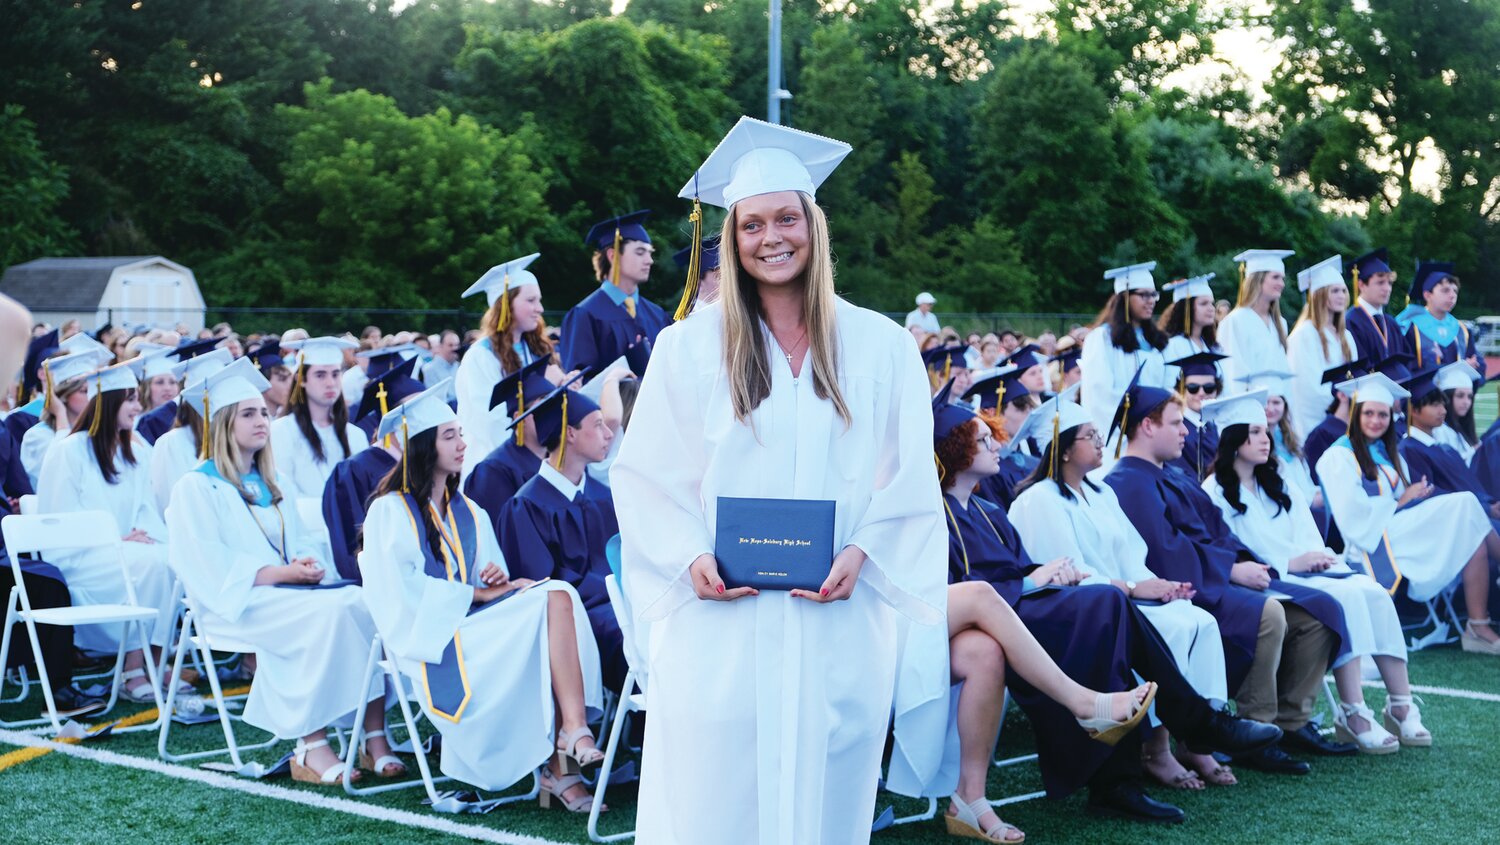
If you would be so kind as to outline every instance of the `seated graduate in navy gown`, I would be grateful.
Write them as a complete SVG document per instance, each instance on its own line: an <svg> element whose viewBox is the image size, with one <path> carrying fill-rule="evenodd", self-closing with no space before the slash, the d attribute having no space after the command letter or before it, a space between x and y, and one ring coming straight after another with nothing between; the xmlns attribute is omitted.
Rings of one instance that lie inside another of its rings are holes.
<svg viewBox="0 0 1500 845"><path fill-rule="evenodd" d="M1406 329L1406 348L1415 358L1415 369L1422 369L1462 361L1480 372L1485 367L1477 353L1476 341L1467 325L1452 313L1458 303L1460 280L1454 273L1454 264L1444 262L1424 262L1418 266L1408 293L1408 306L1396 320Z"/></svg>
<svg viewBox="0 0 1500 845"><path fill-rule="evenodd" d="M271 386L262 394L272 419L280 416L288 401L293 383L294 375L288 362L282 355L279 340L275 336L263 340L249 350L246 355L257 368Z"/></svg>
<svg viewBox="0 0 1500 845"><path fill-rule="evenodd" d="M626 349L641 342L652 344L661 330L669 324L669 317L661 307L642 296L639 288L647 282L653 263L653 246L643 224L651 212L643 210L596 223L588 233L584 241L595 250L593 260L596 278L601 286L566 313L561 326L563 369L568 372L587 370L600 372L625 354Z"/></svg>
<svg viewBox="0 0 1500 845"><path fill-rule="evenodd" d="M324 486L321 506L324 520L328 526L330 545L336 568L341 578L362 583L357 556L362 546L362 528L371 498L382 479L397 465L402 450L398 439L387 437L337 463ZM406 359L368 380L356 415L356 426L365 431L367 421L372 435L385 413L426 389L425 385L411 376L416 359Z"/></svg>
<svg viewBox="0 0 1500 845"><path fill-rule="evenodd" d="M599 647L605 685L619 693L628 669L623 652L623 638L604 584L609 568L605 552L606 542L619 531L609 487L587 477L586 465L606 457L613 437L597 404L573 387L577 376L513 420L513 428L534 417L535 434L549 455L533 478L523 484L498 517L500 546L512 569L512 576L538 580L549 577L572 584L583 602Z"/></svg>
<svg viewBox="0 0 1500 845"><path fill-rule="evenodd" d="M950 394L954 401L965 394L972 383L973 373L969 368L965 353L967 348L963 343L935 347L920 353L927 370L932 392L935 394L951 381L953 385Z"/></svg>
<svg viewBox="0 0 1500 845"><path fill-rule="evenodd" d="M46 381L48 376L42 363L59 352L59 331L54 329L30 340L21 375L21 383L18 398L21 404L4 417L4 428L18 450L26 432L39 421L44 407L50 399L51 385Z"/></svg>
<svg viewBox="0 0 1500 845"><path fill-rule="evenodd" d="M180 403L175 400L158 406L140 416L135 429L152 446L160 436L173 428L183 425L193 425L201 429L202 419L195 410L189 419L183 420L184 415L179 414ZM224 338L210 338L202 340L187 342L166 353L167 357L174 358L179 364L174 370L185 381L196 380L192 368L184 365L194 358L210 354ZM226 351L222 357L226 359L221 362L227 364L233 357Z"/></svg>
<svg viewBox="0 0 1500 845"><path fill-rule="evenodd" d="M1187 432L1182 455L1172 461L1172 465L1201 480L1211 472L1218 445L1219 436L1217 426L1211 421L1205 421L1201 415L1201 409L1204 403L1221 397L1224 385L1217 362L1229 356L1213 352L1200 352L1169 361L1169 367L1175 367L1179 373L1177 388L1179 400L1183 403L1183 417Z"/></svg>
<svg viewBox="0 0 1500 845"><path fill-rule="evenodd" d="M1328 594L1284 581L1229 530L1216 506L1195 477L1185 475L1168 463L1181 454L1185 435L1180 404L1170 392L1132 382L1112 422L1112 428L1124 428L1128 452L1105 477L1125 512L1148 546L1147 566L1160 577L1191 583L1198 590L1193 602L1216 616L1223 637L1230 690L1235 692L1239 715L1280 726L1285 734L1281 743L1237 758L1240 764L1270 772L1302 774L1310 770L1306 763L1292 759L1280 745L1285 744L1317 753L1354 754L1355 746L1327 743L1310 722L1313 704L1329 666L1348 658L1348 641L1342 609Z"/></svg>
<svg viewBox="0 0 1500 845"><path fill-rule="evenodd" d="M1067 557L1039 564L1031 559L1004 510L972 493L982 479L999 471L997 448L992 427L965 407L935 402L934 438L949 529L949 582L987 581L1014 610L1042 646L1068 676L1089 689L1110 691L1134 688L1136 674L1157 684L1156 713L1172 732L1196 752L1246 752L1275 742L1281 732L1273 727L1236 720L1213 708L1180 673L1166 644L1132 601L1132 594L1161 595L1188 588L1179 582L1078 585L1087 576ZM1181 809L1152 799L1139 787L1141 739L1136 731L1112 748L1091 742L1071 712L1023 680L1011 678L1012 691L1034 725L1043 782L1050 797L1062 798L1087 785L1091 813L1170 823L1184 818Z"/></svg>
<svg viewBox="0 0 1500 845"><path fill-rule="evenodd" d="M1355 283L1357 296L1354 306L1346 311L1346 328L1355 339L1356 357L1371 361L1379 361L1399 352L1408 352L1404 330L1394 317L1384 311L1390 302L1395 276L1388 263L1389 259L1386 248L1381 247L1351 261L1347 271Z"/></svg>
<svg viewBox="0 0 1500 845"><path fill-rule="evenodd" d="M1027 391L1040 400L1044 400L1054 395L1046 370L1047 357L1037 345L1028 343L1016 349L999 362L1000 368L1013 367L1017 369L1016 379Z"/></svg>
<svg viewBox="0 0 1500 845"><path fill-rule="evenodd" d="M1415 374L1401 385L1412 394L1407 404L1408 435L1399 441L1398 451L1408 467L1409 476L1414 479L1427 479L1436 494L1470 492L1479 500L1493 526L1500 527L1500 503L1481 484L1477 475L1456 450L1438 440L1436 435L1444 427L1448 404L1438 380L1443 375L1456 376L1461 381L1468 382L1478 374L1466 364L1460 362L1438 369L1427 369Z"/></svg>
<svg viewBox="0 0 1500 845"><path fill-rule="evenodd" d="M965 399L979 398L979 413L1002 440L1000 452L1000 472L981 480L979 493L983 498L1007 509L1014 500L1018 487L1035 469L1039 463L1034 444L1026 438L1015 436L1031 412L1038 404L1038 399L1019 381L1024 374L1019 367L1009 366L996 371L976 382L963 394Z"/></svg>
<svg viewBox="0 0 1500 845"><path fill-rule="evenodd" d="M473 468L465 483L465 494L489 514L498 536L500 532L500 516L518 490L538 472L547 451L537 438L535 418L529 417L513 429L514 433L495 448ZM545 377L550 359L539 359L506 377L496 384L491 397L491 408L504 402L507 416L513 420L522 412L550 394L557 387Z"/></svg>

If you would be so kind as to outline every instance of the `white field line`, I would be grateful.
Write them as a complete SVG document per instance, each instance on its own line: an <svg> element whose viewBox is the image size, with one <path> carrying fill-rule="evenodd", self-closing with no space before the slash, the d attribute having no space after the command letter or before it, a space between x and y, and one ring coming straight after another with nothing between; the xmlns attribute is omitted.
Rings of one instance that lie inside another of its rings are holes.
<svg viewBox="0 0 1500 845"><path fill-rule="evenodd" d="M1413 692L1425 695L1434 695L1461 698L1470 700L1500 703L1500 694L1481 692L1443 687L1412 685ZM1380 689L1385 688L1382 682L1370 680L1362 681L1362 686Z"/></svg>
<svg viewBox="0 0 1500 845"><path fill-rule="evenodd" d="M462 824L432 813L419 813L361 803L344 798L290 789L253 780L247 780L215 772L165 763L153 758L136 757L106 750L58 742L20 732L0 730L0 743L24 747L47 748L57 753L98 763L135 769L182 780L320 809L335 811L376 821L402 825L501 845L568 845L554 841L472 824Z"/></svg>

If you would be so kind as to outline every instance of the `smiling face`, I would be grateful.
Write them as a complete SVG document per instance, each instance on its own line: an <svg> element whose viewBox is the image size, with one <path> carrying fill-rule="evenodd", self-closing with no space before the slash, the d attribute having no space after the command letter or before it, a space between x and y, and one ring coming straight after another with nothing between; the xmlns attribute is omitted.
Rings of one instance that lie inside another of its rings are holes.
<svg viewBox="0 0 1500 845"><path fill-rule="evenodd" d="M511 292L511 304L514 328L522 333L534 331L540 323L543 315L542 300L539 287L531 285L526 285ZM456 355L456 335L454 339L453 351Z"/></svg>
<svg viewBox="0 0 1500 845"><path fill-rule="evenodd" d="M1200 412L1204 402L1217 398L1218 392L1216 377L1205 375L1188 375L1185 380L1184 392L1186 403L1189 409L1195 412Z"/></svg>
<svg viewBox="0 0 1500 845"><path fill-rule="evenodd" d="M1360 429L1365 438L1370 441L1378 440L1383 437L1390 426L1391 418L1391 407L1384 403L1369 401L1360 403L1358 411Z"/></svg>
<svg viewBox="0 0 1500 845"><path fill-rule="evenodd" d="M231 435L234 441L243 454L253 455L263 448L270 439L270 416L265 400L259 396L238 402L231 427Z"/></svg>
<svg viewBox="0 0 1500 845"><path fill-rule="evenodd" d="M1285 413L1286 407L1285 399L1279 396L1268 396L1266 402L1266 410L1268 421L1268 425L1275 426L1279 424Z"/></svg>
<svg viewBox="0 0 1500 845"><path fill-rule="evenodd" d="M180 387L176 377L170 374L165 374L152 377L149 383L150 396L152 407L158 407L176 399L180 391Z"/></svg>
<svg viewBox="0 0 1500 845"><path fill-rule="evenodd" d="M1279 298L1285 289L1285 273L1281 271L1266 271L1262 280L1261 292L1263 300L1268 302Z"/></svg>
<svg viewBox="0 0 1500 845"><path fill-rule="evenodd" d="M116 415L116 421L118 429L123 432L133 429L136 420L143 408L136 389L129 389Z"/></svg>
<svg viewBox="0 0 1500 845"><path fill-rule="evenodd" d="M749 275L762 285L783 286L799 282L804 276L810 256L810 238L807 218L800 195L792 190L744 198L734 206L736 245L739 261Z"/></svg>
<svg viewBox="0 0 1500 845"><path fill-rule="evenodd" d="M1141 322L1150 320L1154 313L1159 297L1159 293L1151 289L1135 289L1128 292L1128 307L1131 320Z"/></svg>
<svg viewBox="0 0 1500 845"><path fill-rule="evenodd" d="M1193 313L1193 321L1196 327L1203 328L1213 326L1218 318L1213 298L1209 296L1200 296L1195 298L1192 303Z"/></svg>

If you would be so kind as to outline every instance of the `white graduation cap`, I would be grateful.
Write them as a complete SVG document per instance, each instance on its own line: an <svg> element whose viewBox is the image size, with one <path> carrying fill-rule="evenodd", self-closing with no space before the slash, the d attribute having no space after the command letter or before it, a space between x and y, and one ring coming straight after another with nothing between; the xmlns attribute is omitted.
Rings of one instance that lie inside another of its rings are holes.
<svg viewBox="0 0 1500 845"><path fill-rule="evenodd" d="M1262 390L1266 391L1267 397L1287 398L1289 381L1293 376L1292 372L1279 368L1273 368L1247 373L1239 376L1236 380L1245 386L1245 390L1250 391Z"/></svg>
<svg viewBox="0 0 1500 845"><path fill-rule="evenodd" d="M171 353L176 347L152 343L142 343L136 346L144 368L143 380L149 380L162 375L173 375L175 361Z"/></svg>
<svg viewBox="0 0 1500 845"><path fill-rule="evenodd" d="M298 351L298 366L342 366L344 349L359 349L359 344L354 341L332 336L325 336L301 340L283 341L280 347Z"/></svg>
<svg viewBox="0 0 1500 845"><path fill-rule="evenodd" d="M526 268L541 256L539 252L492 267L463 293L461 297L468 297L482 292L486 292L488 304L492 306L503 295L510 289L528 286L539 287L538 279Z"/></svg>
<svg viewBox="0 0 1500 845"><path fill-rule="evenodd" d="M1463 361L1459 361L1441 367L1436 374L1435 383L1439 390L1450 390L1462 388L1473 388L1475 384L1483 381L1483 376L1476 370Z"/></svg>
<svg viewBox="0 0 1500 845"><path fill-rule="evenodd" d="M1118 293L1138 289L1155 290L1154 278L1150 273L1157 267L1157 262L1152 261L1108 270L1104 273L1105 280L1114 280L1114 292Z"/></svg>
<svg viewBox="0 0 1500 845"><path fill-rule="evenodd" d="M1173 295L1172 302L1177 302L1202 296L1213 297L1213 292L1208 282L1217 276L1211 272L1206 274L1163 285L1163 290L1171 290Z"/></svg>
<svg viewBox="0 0 1500 845"><path fill-rule="evenodd" d="M1284 259L1295 254L1293 250L1259 249L1251 249L1234 256L1233 260L1244 264L1244 271L1247 276L1253 273L1265 271L1271 271L1285 273Z"/></svg>
<svg viewBox="0 0 1500 845"><path fill-rule="evenodd" d="M1375 402L1394 407L1396 399L1410 398L1410 393L1388 377L1382 373L1376 372L1337 384L1335 389L1351 397L1351 404L1367 402Z"/></svg>
<svg viewBox="0 0 1500 845"><path fill-rule="evenodd" d="M1344 284L1345 279L1342 270L1344 264L1340 255L1334 255L1299 272L1297 278L1299 290L1305 293L1310 293L1325 287Z"/></svg>
<svg viewBox="0 0 1500 845"><path fill-rule="evenodd" d="M143 370L139 357L95 371L87 376L87 395L91 398L101 392L130 389L137 389Z"/></svg>
<svg viewBox="0 0 1500 845"><path fill-rule="evenodd" d="M208 420L213 412L245 400L260 396L270 388L270 383L248 358L240 358L208 375L184 391L181 400L202 413L205 409L204 402L206 396L208 413L203 416Z"/></svg>
<svg viewBox="0 0 1500 845"><path fill-rule="evenodd" d="M447 391L453 379L449 378L408 399L388 412L381 418L375 437L381 439L388 435L400 433L405 422L405 436L409 438L458 418L447 402Z"/></svg>
<svg viewBox="0 0 1500 845"><path fill-rule="evenodd" d="M79 332L60 342L59 347L65 353L94 352L102 353L105 357L105 361L113 359L114 355L108 347L83 332Z"/></svg>
<svg viewBox="0 0 1500 845"><path fill-rule="evenodd" d="M1051 443L1055 433L1059 435L1074 428L1093 421L1091 417L1074 399L1082 384L1076 383L1044 402L1029 415L1025 423L1033 426L1032 430L1026 434L1035 440L1038 448L1044 450Z"/></svg>
<svg viewBox="0 0 1500 845"><path fill-rule="evenodd" d="M853 149L849 144L812 133L773 124L743 115L683 187L677 196L728 209L743 198L782 191L799 191L814 197L816 190Z"/></svg>
<svg viewBox="0 0 1500 845"><path fill-rule="evenodd" d="M98 369L107 362L108 357L96 351L89 351L69 354L46 359L42 364L49 375L53 385L60 385L68 381L85 375Z"/></svg>
<svg viewBox="0 0 1500 845"><path fill-rule="evenodd" d="M1265 404L1268 398L1268 392L1263 388L1244 393L1203 403L1200 412L1204 420L1215 423L1221 432L1227 427L1241 424L1266 426L1267 422Z"/></svg>
<svg viewBox="0 0 1500 845"><path fill-rule="evenodd" d="M233 355L226 349L220 348L188 359L172 366L171 372L184 381L186 386L202 381L210 374L230 365L234 360Z"/></svg>

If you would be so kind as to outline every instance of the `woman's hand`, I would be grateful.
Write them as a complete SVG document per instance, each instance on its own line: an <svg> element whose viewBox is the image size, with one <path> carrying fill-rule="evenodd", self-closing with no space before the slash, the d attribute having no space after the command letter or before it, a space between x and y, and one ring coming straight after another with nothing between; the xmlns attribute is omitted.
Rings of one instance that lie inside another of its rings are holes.
<svg viewBox="0 0 1500 845"><path fill-rule="evenodd" d="M1167 602L1179 597L1180 583L1158 578L1153 578L1137 583L1130 597L1146 600L1156 600Z"/></svg>
<svg viewBox="0 0 1500 845"><path fill-rule="evenodd" d="M132 530L121 539L125 542L134 542L151 545L157 543L143 529L132 529Z"/></svg>
<svg viewBox="0 0 1500 845"><path fill-rule="evenodd" d="M1324 497L1321 489L1316 489L1313 495L1309 506L1313 509L1322 508L1324 505Z"/></svg>
<svg viewBox="0 0 1500 845"><path fill-rule="evenodd" d="M1238 585L1259 591L1267 589L1270 585L1271 579L1268 566L1254 561L1241 561L1233 565L1230 577L1231 582Z"/></svg>
<svg viewBox="0 0 1500 845"><path fill-rule="evenodd" d="M1426 497L1431 494L1433 490L1432 486L1424 475L1424 477L1410 484L1405 490L1398 500L1398 507Z"/></svg>
<svg viewBox="0 0 1500 845"><path fill-rule="evenodd" d="M721 601L730 601L748 596L758 595L758 591L752 588L746 587L727 589L719 576L716 558L711 554L706 553L701 555L690 565L689 575L695 593L700 600Z"/></svg>
<svg viewBox="0 0 1500 845"><path fill-rule="evenodd" d="M1336 559L1324 550L1318 550L1304 553L1291 559L1288 564L1290 571L1294 573L1310 572L1315 573L1325 571L1336 563Z"/></svg>
<svg viewBox="0 0 1500 845"><path fill-rule="evenodd" d="M295 558L288 565L275 565L263 567L258 571L254 583L258 585L289 584L316 584L321 582L325 571L311 557Z"/></svg>
<svg viewBox="0 0 1500 845"><path fill-rule="evenodd" d="M502 586L510 581L507 573L494 563L488 563L479 574L479 580L480 584L486 587Z"/></svg>
<svg viewBox="0 0 1500 845"><path fill-rule="evenodd" d="M1044 586L1055 583L1061 586L1070 586L1078 582L1071 577L1074 572L1072 559L1068 557L1060 557L1035 568L1027 575L1036 586Z"/></svg>
<svg viewBox="0 0 1500 845"><path fill-rule="evenodd" d="M829 575L816 594L803 590L791 590L790 595L797 598L804 598L815 602L822 603L846 600L850 597L857 583L859 574L867 558L866 554L856 546L848 545L833 558Z"/></svg>

